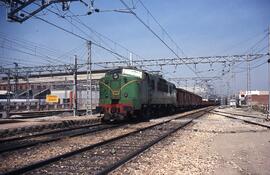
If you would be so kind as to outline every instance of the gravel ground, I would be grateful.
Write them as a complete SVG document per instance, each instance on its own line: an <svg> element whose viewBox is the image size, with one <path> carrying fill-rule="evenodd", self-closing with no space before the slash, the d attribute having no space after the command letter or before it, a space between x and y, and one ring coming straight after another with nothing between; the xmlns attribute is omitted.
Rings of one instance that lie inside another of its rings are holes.
<svg viewBox="0 0 270 175"><path fill-rule="evenodd" d="M258 111L250 110L247 108L237 108L231 107L228 107L220 109L216 108L217 111L230 113L242 115L249 115L254 116L260 118L266 119L267 115L262 113Z"/></svg>
<svg viewBox="0 0 270 175"><path fill-rule="evenodd" d="M101 141L109 139L127 133L131 132L140 128L152 125L163 120L168 120L169 118L176 117L187 114L192 112L185 112L187 113L178 114L168 117L160 118L162 119L151 120L151 122L143 122L135 124L130 124L118 129L111 129L107 132L100 132L96 134L89 134L77 137L63 139L58 141L40 145L34 146L26 149L22 149L15 151L0 154L0 162L1 160L0 169L0 173L8 171L15 168L21 167L28 164L42 160L47 159L51 157L63 154L83 147L100 142Z"/></svg>
<svg viewBox="0 0 270 175"><path fill-rule="evenodd" d="M269 130L262 127L248 124L221 116L217 114L210 113L195 121L194 124L186 128L175 133L170 137L162 141L132 160L120 167L110 174L190 174L265 174L269 174L270 170L270 134ZM141 123L129 125L123 128L115 129L113 131L95 134L90 134L79 137L65 139L60 141L11 152L0 155L1 164L0 165L0 173L6 172L12 168L19 167L27 164L54 156L92 144L133 131L140 127L152 124L163 119L159 119L152 122Z"/></svg>
<svg viewBox="0 0 270 175"><path fill-rule="evenodd" d="M77 137L69 138L58 141L40 145L34 146L26 149L22 149L15 151L0 154L0 158L1 162L0 167L0 173L5 172L14 168L16 168L38 161L50 158L50 157L58 155L87 146L105 140L136 130L138 128L148 126L154 123L144 122L143 123L127 125L123 127L116 129L111 129L106 132L103 131L95 134L89 134Z"/></svg>
<svg viewBox="0 0 270 175"><path fill-rule="evenodd" d="M218 115L214 114L209 114L204 117L197 120L195 124L183 130L178 131L172 136L157 144L149 150L120 167L110 174L194 174L269 174L270 170L270 153L270 131L262 127L247 124Z"/></svg>
<svg viewBox="0 0 270 175"><path fill-rule="evenodd" d="M96 114L92 116L75 116L77 117L69 116L64 117L58 116L52 116L39 118L21 119L15 119L20 121L21 122L11 123L7 123L1 124L1 126L0 130L16 128L28 127L37 125L41 125L54 123L58 123L64 121L68 121L73 120L78 121L76 120L81 120L96 119L98 115ZM11 118L10 120L12 120Z"/></svg>

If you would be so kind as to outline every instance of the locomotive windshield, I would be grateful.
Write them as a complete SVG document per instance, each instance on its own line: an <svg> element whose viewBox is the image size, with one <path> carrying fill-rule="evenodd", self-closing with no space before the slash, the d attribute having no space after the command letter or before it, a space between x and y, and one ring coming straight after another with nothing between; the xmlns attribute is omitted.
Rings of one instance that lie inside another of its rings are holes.
<svg viewBox="0 0 270 175"><path fill-rule="evenodd" d="M120 69L115 69L108 72L106 73L109 74L116 74L114 73L121 74L122 73L122 69L118 68Z"/></svg>

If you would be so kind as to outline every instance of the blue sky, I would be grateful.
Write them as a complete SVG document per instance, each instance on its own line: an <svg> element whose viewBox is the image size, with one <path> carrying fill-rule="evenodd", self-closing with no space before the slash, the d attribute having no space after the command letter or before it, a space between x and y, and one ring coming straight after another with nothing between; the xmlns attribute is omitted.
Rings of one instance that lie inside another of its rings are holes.
<svg viewBox="0 0 270 175"><path fill-rule="evenodd" d="M267 33L267 29L270 24L270 0L166 0L143 0L144 4L156 18L160 23L184 51L187 56L227 55L249 53L253 52L249 48L262 39ZM78 55L82 63L86 57L86 47L84 41L64 32L37 19L32 18L21 24L17 23L11 23L6 21L6 12L4 7L0 5L0 42L1 46L10 47L17 47L6 41L2 38L12 38L21 42L30 41L32 45L42 45L42 49L38 47L34 50L41 55L48 55L54 58L66 54L65 56L60 58L59 64L66 62L72 62L72 58L74 54ZM131 14L112 12L103 12L79 17L84 23L100 33L123 45L138 54L144 58L171 58L175 56L157 39ZM1 64L6 66L14 61L18 62L23 65L53 64L42 58L28 55L23 53L0 47ZM46 12L46 14L39 13L40 17L81 35L85 37L90 37L98 42L100 41L91 31L80 26L85 33L81 32L63 19L56 16L50 13ZM267 89L267 65L265 64L253 70L252 71L252 89ZM173 67L162 67L167 77L190 77L195 76L189 69L184 66L179 66L173 74ZM95 0L95 7L104 10L125 8L119 1ZM162 37L162 32L154 23L148 15L138 3L135 11L143 20L148 21L151 27ZM101 61L116 60L113 56L98 48L93 47L93 61ZM231 86L237 90L246 88L246 72L236 74L236 81L231 81ZM85 14L87 10L81 3L71 3L70 10L75 14ZM263 54L267 52L267 37L256 46L254 52L262 49ZM198 71L209 70L209 65L197 66ZM268 58L265 57L260 60L253 62L251 66L255 66L265 61ZM209 72L200 75L202 76L216 76L217 72ZM128 56L128 53L122 49L116 47L116 51ZM236 71L243 71L245 64L236 67ZM216 71L221 71L221 66L215 66ZM58 12L55 6L48 9ZM66 19L72 19L73 24L79 25L74 21L75 17ZM224 80L213 84L225 84ZM131 0L126 0L127 3L131 4ZM112 43L109 47L115 47ZM26 49L20 46L20 50ZM231 79L229 76L223 79ZM161 68L153 67L157 70Z"/></svg>

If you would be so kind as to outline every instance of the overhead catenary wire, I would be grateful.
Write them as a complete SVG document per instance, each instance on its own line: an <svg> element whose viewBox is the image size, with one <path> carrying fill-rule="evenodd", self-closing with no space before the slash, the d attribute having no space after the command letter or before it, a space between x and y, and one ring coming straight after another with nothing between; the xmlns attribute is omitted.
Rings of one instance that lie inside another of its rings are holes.
<svg viewBox="0 0 270 175"><path fill-rule="evenodd" d="M252 49L256 48L256 46L257 46L262 42L268 37L268 34L265 34L261 39L254 44L248 49L244 52L246 53L250 50L254 50Z"/></svg>
<svg viewBox="0 0 270 175"><path fill-rule="evenodd" d="M77 50L79 49L77 48L75 48L65 53L63 53L59 56L48 56L51 55L59 55L59 51L57 50L52 49L40 44L32 42L33 41L27 41L27 40L16 37L11 37L5 34L0 33L0 38L2 38L2 42L0 43L0 47L3 46L7 46L9 47L5 49L9 49L14 48L19 52L29 55L33 56L35 59L33 60L32 58L31 62L36 61L36 58L46 58L46 62L50 62L50 63L54 62L54 64L57 63L59 64L59 62L65 64L68 62L64 62L63 59L59 59L64 56L66 57L68 53L72 52L73 53ZM1 47L4 49L6 48ZM40 59L43 60L44 62L44 59ZM45 51L46 53L43 52Z"/></svg>
<svg viewBox="0 0 270 175"><path fill-rule="evenodd" d="M13 37L9 36L6 34L0 32L0 37L4 40L8 40L19 44L28 48L28 46L32 50L38 51L39 50L43 50L51 54L58 55L60 53L59 50L56 50L48 47L39 43L37 43L23 39L18 37L19 36Z"/></svg>
<svg viewBox="0 0 270 175"><path fill-rule="evenodd" d="M128 9L129 9L131 14L132 14L136 17L138 21L142 23L152 34L166 46L171 52L186 65L196 76L200 77L198 73L190 66L186 64L185 64L185 60L184 60L169 46L155 31L140 18L135 12L131 9L130 8L124 1L125 0L120 0L123 5Z"/></svg>
<svg viewBox="0 0 270 175"><path fill-rule="evenodd" d="M175 45L178 50L175 51L177 52L175 52L178 56L178 51L179 49L180 50L183 56L188 57L184 51L174 40L170 35L158 21L153 15L150 11L144 4L141 0L139 0L137 1L138 5L140 3L142 7L146 10L147 14L149 14L156 23L161 29L163 33L167 35L170 41ZM187 65L188 68L191 69L199 78L198 72L197 74L196 70L192 69L191 67ZM170 72L167 74L171 74ZM151 28L150 25L149 27ZM168 45L169 47L169 44Z"/></svg>
<svg viewBox="0 0 270 175"><path fill-rule="evenodd" d="M136 53L133 51L132 51L124 46L114 41L108 37L100 33L93 29L89 26L84 23L83 22L80 18L76 17L75 21L76 21L86 28L97 36L100 37L104 38L109 41L125 50L130 53L139 57L142 57L140 56ZM70 13L73 14L74 14L73 12L69 10Z"/></svg>
<svg viewBox="0 0 270 175"><path fill-rule="evenodd" d="M81 39L88 42L89 41L90 41L89 39L78 34L73 32L58 25L47 20L40 17L34 15L33 17L53 26L68 33ZM124 56L105 47L100 44L99 44L96 42L91 41L91 43L97 47L98 47L106 51L107 51L112 54L123 59L127 59L127 60L129 59ZM46 9L53 13L63 18L64 20L65 18L59 14L49 9ZM71 23L74 27L78 28L78 27ZM29 14L29 13L23 10L22 11L24 12L28 14ZM66 20L69 22L71 21Z"/></svg>
<svg viewBox="0 0 270 175"><path fill-rule="evenodd" d="M253 49L254 48L262 42L267 38L267 33L263 32L264 35L261 37L260 37L258 41L257 41L248 48L243 54L249 53L248 52L248 51ZM247 61L244 61L240 62L231 66L233 66L233 69L240 68L241 70L241 67L239 66L245 62ZM255 51L254 49L253 54L255 54L259 53L264 50L264 49L268 47L267 44L264 48L263 46L263 49L261 49L255 52ZM221 76L224 76L231 71L226 72L228 73L224 72L225 73ZM221 74L222 72L223 71L219 71L218 73L217 71L217 74ZM248 60L251 61L256 60L254 59L252 60ZM247 69L245 68L247 67L243 68L242 69ZM260 57L258 58L262 58L264 57Z"/></svg>
<svg viewBox="0 0 270 175"><path fill-rule="evenodd" d="M48 48L48 47L39 43L37 43L23 39L19 37L18 36L14 37L9 36L5 33L0 32L0 37L4 39L8 39L14 41L16 41L25 45L30 46L28 47L38 48L48 51L52 53L59 53L59 51L57 50L51 49L53 48Z"/></svg>
<svg viewBox="0 0 270 175"><path fill-rule="evenodd" d="M264 47L256 52L255 51L255 55L256 53L260 53L267 48L269 47L267 46ZM259 62L262 58L266 58L265 57L261 57L261 58L256 59L257 62L254 62L256 60L251 60L253 61L253 64ZM240 64L236 66L234 66L240 69L242 69L246 70L248 68L244 67L240 67ZM266 56L266 55L265 54L265 56Z"/></svg>
<svg viewBox="0 0 270 175"><path fill-rule="evenodd" d="M250 67L250 70L252 70L260 67L267 64L267 61L265 61L261 63L252 67ZM234 73L243 73L247 71L245 70L241 70L243 71L233 72Z"/></svg>
<svg viewBox="0 0 270 175"><path fill-rule="evenodd" d="M170 35L158 21L152 14L144 4L141 0L138 0L138 1L147 12L153 19L158 25L167 36L168 36L172 43L174 43L177 48L181 51L182 55L187 57L187 56L184 51L173 39Z"/></svg>
<svg viewBox="0 0 270 175"><path fill-rule="evenodd" d="M248 68L244 67L240 67L240 65L247 61L243 61L236 64L231 64L233 65L228 66L229 70L223 71L213 71L217 74L222 74L221 77L223 77L224 81L227 82L231 80L232 80L235 75L235 74L243 73L247 71L246 69ZM261 47L263 48L258 47L267 37L267 36L266 32L263 32L263 36L261 37L245 51L244 54L248 53L250 51L248 50L253 50L252 53L255 54L260 53L265 50L268 46L269 45ZM258 68L264 65L266 63L264 62L250 68L250 70L253 70ZM238 71L234 70L237 69L243 69L245 70ZM255 57L254 59L248 61L253 61L258 59ZM259 59L261 58L265 58L266 54L262 57L259 57ZM234 75L230 75L229 73L233 73ZM257 37L257 34L256 35Z"/></svg>
<svg viewBox="0 0 270 175"><path fill-rule="evenodd" d="M64 63L66 63L61 60L56 58L53 58L47 55L42 54L37 52L38 51L32 48L29 48L26 46L19 43L15 41L11 40L5 38L5 41L10 41L8 42L13 43L9 45L11 46L7 46L7 44L2 44L0 47L6 49L12 50L13 49L18 52L19 52L33 56L39 57L40 58L44 60L45 58L48 62L52 63L54 62L56 63L60 63L58 62ZM20 47L24 49L24 50L22 50L15 47ZM25 50L29 50L27 51L23 51ZM32 52L27 52L30 51Z"/></svg>
<svg viewBox="0 0 270 175"><path fill-rule="evenodd" d="M226 47L226 48L221 50L221 51L213 53L215 54L213 55L220 54L221 52L224 53L225 53L229 51L231 52L233 50L239 47L239 45L242 49L243 48L243 44L245 44L250 41L254 39L254 38L259 36L264 35L266 34L266 30L262 32L261 30L260 32L250 36L249 37L242 40L229 46L230 47Z"/></svg>
<svg viewBox="0 0 270 175"><path fill-rule="evenodd" d="M263 31L263 35L261 39L258 40L260 41L258 41L246 50L243 54L247 54L249 51L250 50L254 49L256 46L260 44L263 40L267 38L267 34L264 32ZM234 65L232 65L232 69L234 69L238 67L245 62L247 61L243 61L241 62L240 62ZM264 50L260 50L256 52L255 51L252 53L256 54L259 53L261 53L259 52ZM225 71L224 75L221 76L224 76L226 75L226 73ZM226 72L229 73L230 73L230 71ZM250 60L248 61L252 61L254 60Z"/></svg>
<svg viewBox="0 0 270 175"><path fill-rule="evenodd" d="M72 18L73 20L71 21L76 21L78 23L82 25L93 33L101 39L100 37L102 37L116 45L121 47L121 48L125 50L129 53L131 53L136 56L140 58L142 56L140 56L124 46L118 43L96 31L84 23L77 17L77 20ZM47 10L50 11L52 13L53 13L58 16L68 21L71 25L75 27L83 33L89 37L92 37L80 28L74 24L70 21L69 21L64 17L66 16L63 16L51 10ZM130 61L129 59L125 57L120 57L123 58L128 61ZM70 10L68 11L73 14ZM110 50L112 50L111 47ZM115 53L117 53L116 50Z"/></svg>
<svg viewBox="0 0 270 175"><path fill-rule="evenodd" d="M32 60L30 63L28 58L17 58L6 56L0 56L0 60L3 60L5 62L10 62L14 63L15 62L20 64L21 65L26 65L30 66L41 65L39 64L44 62L38 62L40 61Z"/></svg>
<svg viewBox="0 0 270 175"><path fill-rule="evenodd" d="M97 41L92 38L89 34L84 31L79 27L74 24L70 21L68 21L65 17L61 17L67 21L73 26L79 30L90 38L91 38L92 43L94 41L95 43L99 43ZM128 58L125 57L121 55L122 56L114 55L119 60L124 59L128 61ZM109 51L110 50L115 53L117 53L115 50L114 52L112 48L107 45L107 47L109 47ZM120 55L119 52L118 54Z"/></svg>
<svg viewBox="0 0 270 175"><path fill-rule="evenodd" d="M33 17L46 23L59 29L76 37L85 41L89 41L90 40L86 38L69 30L57 25L58 24L55 24L47 20L37 16L33 16ZM125 57L105 47L101 45L94 42L92 42L93 46L94 44L95 46L107 51L110 53L112 53L112 54L122 58L126 58ZM29 13L23 10L21 10L25 13L29 14Z"/></svg>
<svg viewBox="0 0 270 175"><path fill-rule="evenodd" d="M141 2L140 0L139 2ZM152 15L152 14L151 13L151 15Z"/></svg>
<svg viewBox="0 0 270 175"><path fill-rule="evenodd" d="M33 56L37 56L46 61L50 63L54 64L56 63L52 62L49 58L48 60L49 57L46 57L32 53L28 52L18 49L10 47L0 46L2 48L4 48L10 50L15 51L29 55Z"/></svg>

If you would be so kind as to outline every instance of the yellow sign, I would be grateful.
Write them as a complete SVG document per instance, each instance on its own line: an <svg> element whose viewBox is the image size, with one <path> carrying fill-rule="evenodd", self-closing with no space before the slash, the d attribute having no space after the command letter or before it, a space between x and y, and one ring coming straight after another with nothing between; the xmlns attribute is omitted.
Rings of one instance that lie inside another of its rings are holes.
<svg viewBox="0 0 270 175"><path fill-rule="evenodd" d="M59 99L59 97L55 95L46 95L46 102L53 103L58 103Z"/></svg>

